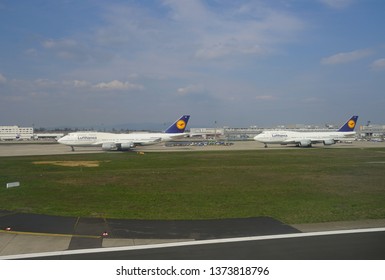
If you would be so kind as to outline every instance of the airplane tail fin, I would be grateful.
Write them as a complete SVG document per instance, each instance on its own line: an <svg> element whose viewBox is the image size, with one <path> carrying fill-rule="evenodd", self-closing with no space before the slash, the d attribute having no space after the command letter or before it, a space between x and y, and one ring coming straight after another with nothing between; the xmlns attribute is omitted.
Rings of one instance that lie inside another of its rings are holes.
<svg viewBox="0 0 385 280"><path fill-rule="evenodd" d="M166 133L182 133L184 132L187 125L188 121L190 117L190 115L183 115L169 127L167 129L165 132Z"/></svg>
<svg viewBox="0 0 385 280"><path fill-rule="evenodd" d="M353 131L355 127L357 122L358 116L355 115L353 116L342 126L340 128L338 131L341 132L349 132Z"/></svg>

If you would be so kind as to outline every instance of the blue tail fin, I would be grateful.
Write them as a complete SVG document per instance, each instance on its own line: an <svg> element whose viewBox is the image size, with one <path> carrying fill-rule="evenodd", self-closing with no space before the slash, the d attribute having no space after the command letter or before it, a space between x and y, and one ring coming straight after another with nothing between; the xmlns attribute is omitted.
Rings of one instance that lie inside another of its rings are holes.
<svg viewBox="0 0 385 280"><path fill-rule="evenodd" d="M353 131L355 127L357 122L358 116L355 115L353 116L342 126L340 128L338 131L341 132L348 132Z"/></svg>
<svg viewBox="0 0 385 280"><path fill-rule="evenodd" d="M167 129L165 132L166 133L182 133L184 132L187 125L188 121L190 117L190 115L183 115L168 128Z"/></svg>

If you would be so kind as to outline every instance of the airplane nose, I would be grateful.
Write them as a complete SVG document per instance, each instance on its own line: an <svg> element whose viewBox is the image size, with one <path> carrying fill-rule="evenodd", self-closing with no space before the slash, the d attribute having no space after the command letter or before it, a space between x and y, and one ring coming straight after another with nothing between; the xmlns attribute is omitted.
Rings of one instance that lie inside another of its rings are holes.
<svg viewBox="0 0 385 280"><path fill-rule="evenodd" d="M265 138L265 137L264 133L261 133L259 134L254 137L254 140L259 141Z"/></svg>
<svg viewBox="0 0 385 280"><path fill-rule="evenodd" d="M66 136L62 137L57 140L58 143L63 144L64 144L66 140Z"/></svg>

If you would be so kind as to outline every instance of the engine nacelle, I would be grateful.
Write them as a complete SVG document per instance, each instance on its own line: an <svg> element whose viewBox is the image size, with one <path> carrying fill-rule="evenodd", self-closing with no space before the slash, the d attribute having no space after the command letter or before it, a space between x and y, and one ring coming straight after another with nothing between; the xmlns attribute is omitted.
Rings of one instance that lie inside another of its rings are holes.
<svg viewBox="0 0 385 280"><path fill-rule="evenodd" d="M323 143L325 145L331 145L335 144L335 141L332 139L328 140L324 140Z"/></svg>
<svg viewBox="0 0 385 280"><path fill-rule="evenodd" d="M120 145L120 149L118 150L128 150L135 147L134 143L132 142L128 142L126 143L121 143Z"/></svg>
<svg viewBox="0 0 385 280"><path fill-rule="evenodd" d="M299 142L299 146L302 147L311 147L312 143L311 144L311 140L305 139L300 141Z"/></svg>
<svg viewBox="0 0 385 280"><path fill-rule="evenodd" d="M111 142L112 143L103 143L102 146L102 150L108 151L113 150L117 150L117 147L115 143Z"/></svg>

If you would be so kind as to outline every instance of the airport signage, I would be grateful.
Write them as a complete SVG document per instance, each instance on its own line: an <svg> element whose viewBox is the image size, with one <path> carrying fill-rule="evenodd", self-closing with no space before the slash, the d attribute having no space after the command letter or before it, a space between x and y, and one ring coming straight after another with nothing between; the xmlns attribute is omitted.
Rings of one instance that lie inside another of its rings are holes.
<svg viewBox="0 0 385 280"><path fill-rule="evenodd" d="M11 182L6 184L6 188L20 187L18 186L20 186L20 182Z"/></svg>

